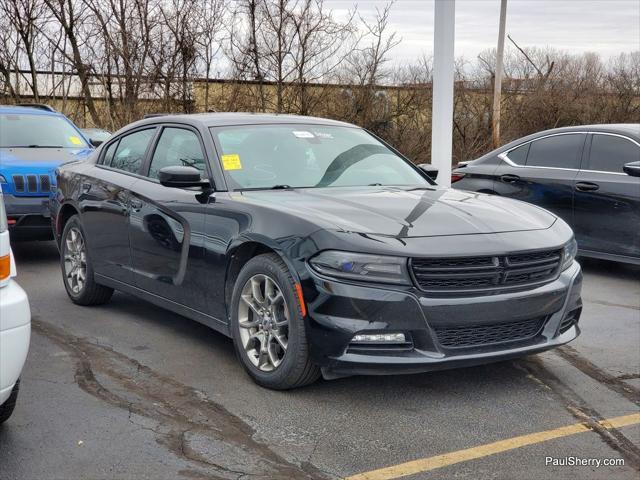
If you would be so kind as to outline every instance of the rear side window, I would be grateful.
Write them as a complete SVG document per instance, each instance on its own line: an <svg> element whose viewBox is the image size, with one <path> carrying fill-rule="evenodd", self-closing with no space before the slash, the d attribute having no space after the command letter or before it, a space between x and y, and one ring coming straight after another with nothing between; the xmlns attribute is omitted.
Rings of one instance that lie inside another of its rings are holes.
<svg viewBox="0 0 640 480"><path fill-rule="evenodd" d="M138 173L143 162L146 150L155 132L155 128L135 132L121 138L110 165L113 168L133 173Z"/></svg>
<svg viewBox="0 0 640 480"><path fill-rule="evenodd" d="M179 128L168 127L163 129L162 133L156 147L151 162L148 177L157 179L160 169L169 166L188 166L196 168L204 175L205 169L205 160L198 136L193 131Z"/></svg>
<svg viewBox="0 0 640 480"><path fill-rule="evenodd" d="M588 164L584 169L608 172L623 173L623 165L630 162L640 161L640 147L629 140L625 138L610 135L594 134L592 140Z"/></svg>
<svg viewBox="0 0 640 480"><path fill-rule="evenodd" d="M530 144L525 144L514 149L508 152L507 157L514 163L518 165L526 165L527 155L529 150Z"/></svg>
<svg viewBox="0 0 640 480"><path fill-rule="evenodd" d="M564 135L556 135L531 142L526 161L526 166L533 166L575 169L579 168L579 156L584 142L585 134L566 134Z"/></svg>
<svg viewBox="0 0 640 480"><path fill-rule="evenodd" d="M118 145L118 141L116 141L107 146L101 163L105 165L110 166L116 149Z"/></svg>

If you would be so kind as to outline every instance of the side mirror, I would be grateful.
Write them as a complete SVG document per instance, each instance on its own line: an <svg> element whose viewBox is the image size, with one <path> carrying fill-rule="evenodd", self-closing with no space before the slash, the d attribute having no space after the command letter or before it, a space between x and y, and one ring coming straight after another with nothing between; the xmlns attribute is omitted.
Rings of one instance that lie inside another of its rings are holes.
<svg viewBox="0 0 640 480"><path fill-rule="evenodd" d="M418 164L417 167L429 178L435 182L438 174L438 169L432 165L427 163L422 163L424 164Z"/></svg>
<svg viewBox="0 0 640 480"><path fill-rule="evenodd" d="M161 169L158 174L158 179L163 186L176 188L199 187L204 187L209 186L209 181L201 179L201 172L196 168L188 166L168 166Z"/></svg>
<svg viewBox="0 0 640 480"><path fill-rule="evenodd" d="M94 138L89 138L89 142L92 146L97 148L99 146L104 142L103 140L99 140Z"/></svg>
<svg viewBox="0 0 640 480"><path fill-rule="evenodd" d="M640 161L633 161L635 162L630 162L624 165L623 167L623 171L627 174L631 176L638 177L640 177Z"/></svg>

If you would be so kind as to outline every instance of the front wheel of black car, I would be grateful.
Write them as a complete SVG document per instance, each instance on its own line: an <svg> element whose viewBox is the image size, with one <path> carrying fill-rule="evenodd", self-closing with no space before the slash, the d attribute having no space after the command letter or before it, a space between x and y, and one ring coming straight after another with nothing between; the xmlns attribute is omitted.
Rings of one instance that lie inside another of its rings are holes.
<svg viewBox="0 0 640 480"><path fill-rule="evenodd" d="M110 299L113 293L113 289L95 283L92 265L87 252L86 239L79 217L75 215L69 219L64 228L60 248L61 266L65 288L69 296L74 303L85 306L105 304Z"/></svg>
<svg viewBox="0 0 640 480"><path fill-rule="evenodd" d="M235 283L232 299L232 333L237 354L248 373L259 385L273 389L282 390L300 387L314 382L320 377L320 369L310 361L301 304L296 292L296 284L285 263L276 254L265 254L253 258L242 268Z"/></svg>

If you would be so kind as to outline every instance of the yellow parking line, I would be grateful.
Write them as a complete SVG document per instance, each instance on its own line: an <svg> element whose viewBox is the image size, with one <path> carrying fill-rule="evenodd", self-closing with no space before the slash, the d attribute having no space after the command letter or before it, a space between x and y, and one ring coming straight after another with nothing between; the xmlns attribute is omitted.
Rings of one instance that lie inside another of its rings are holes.
<svg viewBox="0 0 640 480"><path fill-rule="evenodd" d="M349 476L344 480L389 480L437 469L447 466L499 453L535 444L593 430L588 426L582 423L577 423L571 425L549 430L520 436L470 448L413 461ZM612 418L597 422L604 428L609 429L622 427L640 423L640 413Z"/></svg>

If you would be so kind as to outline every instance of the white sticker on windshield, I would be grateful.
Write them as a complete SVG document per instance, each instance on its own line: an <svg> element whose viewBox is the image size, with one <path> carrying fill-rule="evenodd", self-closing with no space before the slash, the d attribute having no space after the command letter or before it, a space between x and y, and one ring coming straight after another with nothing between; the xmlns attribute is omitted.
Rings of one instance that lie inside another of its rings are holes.
<svg viewBox="0 0 640 480"><path fill-rule="evenodd" d="M293 131L292 134L298 138L314 138L314 134L308 131Z"/></svg>

